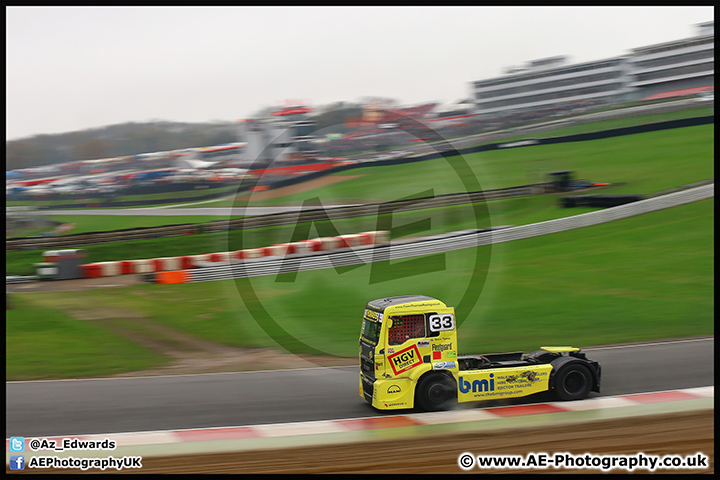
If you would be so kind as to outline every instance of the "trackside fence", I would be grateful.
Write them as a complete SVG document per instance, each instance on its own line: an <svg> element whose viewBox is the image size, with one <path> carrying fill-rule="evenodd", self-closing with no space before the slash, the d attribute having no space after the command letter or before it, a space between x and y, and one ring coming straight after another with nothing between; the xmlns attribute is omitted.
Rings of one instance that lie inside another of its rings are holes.
<svg viewBox="0 0 720 480"><path fill-rule="evenodd" d="M274 226L291 225L301 222L343 219L367 216L373 216L384 213L449 206L528 196L545 190L551 187L552 183L540 183L536 184L494 190L442 195L421 198L352 206L307 208L301 211L219 220L198 224L184 224L69 235L58 237L34 237L6 239L6 251L76 248L92 245L146 239L222 232L230 230L249 229ZM232 215L244 216L244 209L237 206Z"/></svg>

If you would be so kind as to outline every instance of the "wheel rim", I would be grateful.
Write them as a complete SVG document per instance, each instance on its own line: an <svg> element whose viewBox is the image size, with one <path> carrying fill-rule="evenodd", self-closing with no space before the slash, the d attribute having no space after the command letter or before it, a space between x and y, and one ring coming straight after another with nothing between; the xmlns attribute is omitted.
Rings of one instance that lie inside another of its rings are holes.
<svg viewBox="0 0 720 480"><path fill-rule="evenodd" d="M447 396L447 391L444 385L437 383L431 386L428 391L428 398L432 403L437 404L441 403L446 400Z"/></svg>
<svg viewBox="0 0 720 480"><path fill-rule="evenodd" d="M579 393L583 391L586 385L586 379L582 372L577 371L573 371L568 374L565 378L564 383L564 388L567 393L574 395Z"/></svg>

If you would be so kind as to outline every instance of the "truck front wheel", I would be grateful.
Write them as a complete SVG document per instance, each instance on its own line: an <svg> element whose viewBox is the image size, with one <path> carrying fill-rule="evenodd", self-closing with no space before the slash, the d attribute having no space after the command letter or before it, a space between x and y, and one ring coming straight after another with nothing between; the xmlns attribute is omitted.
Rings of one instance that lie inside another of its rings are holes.
<svg viewBox="0 0 720 480"><path fill-rule="evenodd" d="M591 390L592 384L592 376L588 369L582 365L578 364L570 364L561 369L556 379L555 388L556 395L562 400L577 400L586 398Z"/></svg>
<svg viewBox="0 0 720 480"><path fill-rule="evenodd" d="M417 387L416 394L416 404L426 411L438 411L447 409L454 403L457 395L457 390L454 381L446 375L436 373L422 377Z"/></svg>

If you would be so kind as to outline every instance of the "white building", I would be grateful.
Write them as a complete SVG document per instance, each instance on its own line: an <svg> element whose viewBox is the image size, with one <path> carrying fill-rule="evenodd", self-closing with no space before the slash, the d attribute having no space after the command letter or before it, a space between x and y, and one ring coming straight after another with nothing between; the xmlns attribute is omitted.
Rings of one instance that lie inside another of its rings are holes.
<svg viewBox="0 0 720 480"><path fill-rule="evenodd" d="M506 67L503 76L472 82L472 93L478 113L483 115L500 116L512 113L551 111L555 109L567 109L576 106L620 103L626 101L643 99L666 92L676 92L689 95L698 91L714 89L714 21L697 24L698 31L695 37L632 49L629 54L608 59L575 64L568 64L565 56L552 57L533 61L523 66Z"/></svg>
<svg viewBox="0 0 720 480"><path fill-rule="evenodd" d="M698 25L698 35L690 38L647 46L633 49L630 63L633 79L629 86L634 90L633 98L640 99L666 92L714 87L714 39L713 22L706 22Z"/></svg>
<svg viewBox="0 0 720 480"><path fill-rule="evenodd" d="M526 111L595 103L610 103L625 99L630 92L628 85L630 79L626 56L576 64L566 64L566 57L553 57L534 61L524 68L514 68L506 71L513 72L498 78L473 82L474 96L479 113L490 114L512 111Z"/></svg>

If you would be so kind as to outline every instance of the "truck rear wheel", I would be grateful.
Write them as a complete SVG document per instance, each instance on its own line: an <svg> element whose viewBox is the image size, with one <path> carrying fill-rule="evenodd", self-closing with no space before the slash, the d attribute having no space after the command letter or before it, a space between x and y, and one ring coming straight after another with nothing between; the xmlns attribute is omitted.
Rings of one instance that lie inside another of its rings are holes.
<svg viewBox="0 0 720 480"><path fill-rule="evenodd" d="M454 381L446 375L437 373L424 376L418 384L416 392L416 404L426 411L437 411L444 410L450 407L454 404L457 394L457 389Z"/></svg>
<svg viewBox="0 0 720 480"><path fill-rule="evenodd" d="M556 379L555 388L556 395L562 400L576 400L583 399L587 397L592 387L592 376L589 370L581 364L572 363L561 369Z"/></svg>

